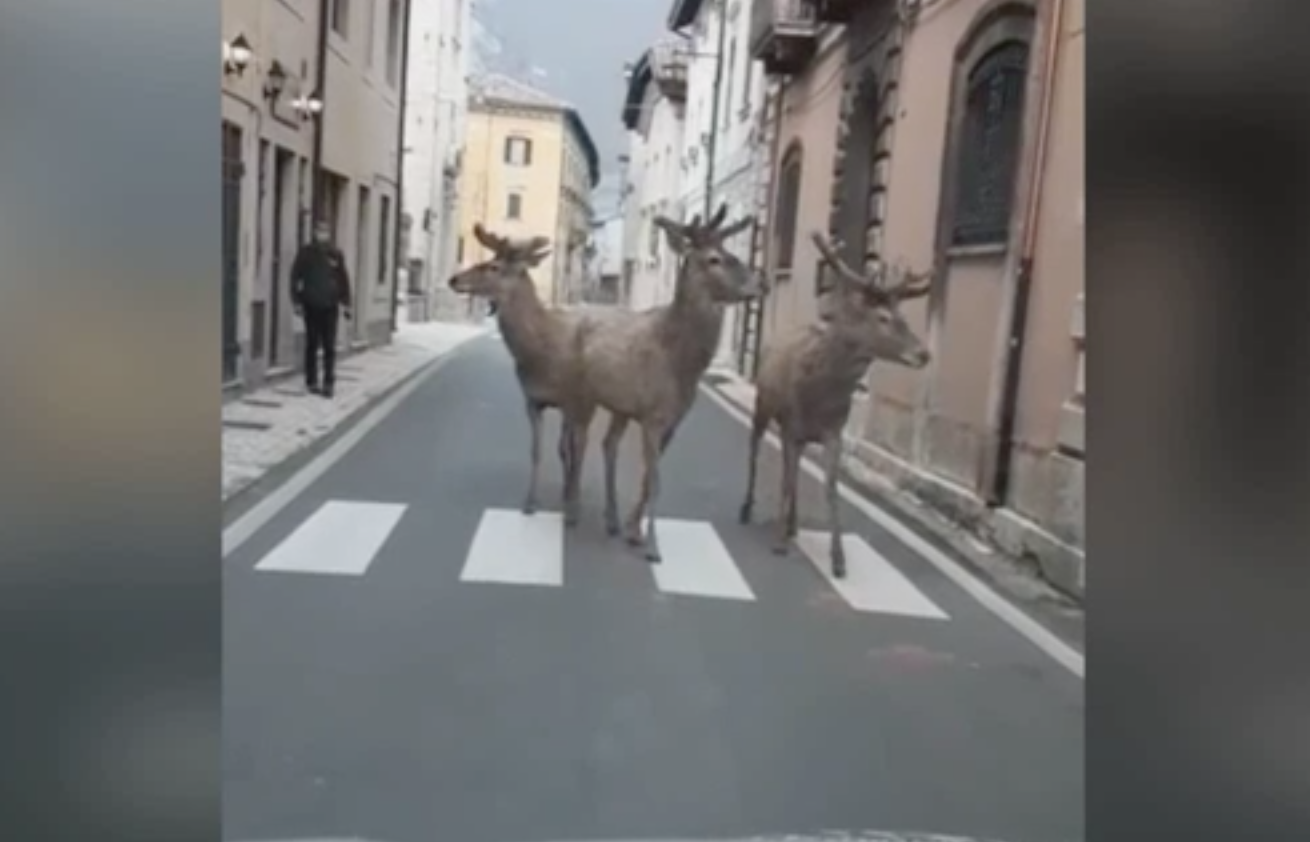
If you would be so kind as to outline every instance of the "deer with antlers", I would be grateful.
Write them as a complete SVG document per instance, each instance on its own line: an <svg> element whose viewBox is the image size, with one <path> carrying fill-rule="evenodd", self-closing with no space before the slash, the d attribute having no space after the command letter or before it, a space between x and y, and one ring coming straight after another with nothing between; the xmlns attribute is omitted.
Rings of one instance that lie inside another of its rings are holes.
<svg viewBox="0 0 1310 842"><path fill-rule="evenodd" d="M537 510L543 416L546 409L554 408L562 412L575 379L568 369L573 334L584 315L578 312L549 308L541 301L529 272L550 254L550 239L540 236L524 241L512 240L492 233L479 224L474 224L474 237L491 252L491 258L455 274L448 283L455 292L489 299L496 307L496 315L501 335L515 363L516 374L523 394L530 427L530 477L522 507L523 513L532 514ZM558 452L565 478L569 477L570 441L567 416L561 426ZM565 516L570 525L576 521L576 512L566 510Z"/></svg>
<svg viewBox="0 0 1310 842"><path fill-rule="evenodd" d="M784 556L797 532L797 485L801 453L810 444L822 445L826 505L829 519L831 572L835 578L846 576L839 510L838 483L842 451L842 433L848 419L855 391L870 365L877 359L917 369L927 366L931 355L900 312L899 303L928 294L934 272L913 273L900 265L864 273L854 271L818 231L812 236L824 262L835 272L829 319L803 327L764 353L756 379L756 396L749 442L748 482L739 517L742 524L751 522L760 442L771 423L778 425L782 447L782 481L774 552Z"/></svg>
<svg viewBox="0 0 1310 842"><path fill-rule="evenodd" d="M655 222L680 260L673 300L669 304L642 311L612 311L579 324L574 347L579 400L569 411L573 441L566 494L576 495L590 422L598 405L612 414L603 442L606 528L611 536L624 532L630 545L644 545L646 559L653 563L661 560L655 523L660 484L660 461L678 426L694 402L700 377L707 369L719 344L725 306L762 294L764 288L756 274L723 247L726 240L750 226L750 217L723 226L728 207L724 205L703 225L698 216L686 225L658 216ZM621 531L616 496L617 451L623 435L632 420L640 424L644 468L640 496Z"/></svg>

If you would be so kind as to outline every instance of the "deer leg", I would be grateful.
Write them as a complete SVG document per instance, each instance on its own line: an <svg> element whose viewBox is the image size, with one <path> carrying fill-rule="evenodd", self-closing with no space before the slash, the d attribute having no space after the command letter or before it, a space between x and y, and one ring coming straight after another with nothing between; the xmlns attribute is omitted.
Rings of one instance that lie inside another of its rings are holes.
<svg viewBox="0 0 1310 842"><path fill-rule="evenodd" d="M781 475L781 484L775 542L773 546L773 552L778 555L787 555L789 551L789 543L791 538L790 525L795 506L796 480L796 467L799 463L799 445L784 434Z"/></svg>
<svg viewBox="0 0 1310 842"><path fill-rule="evenodd" d="M652 563L658 563L660 559L656 526L656 504L658 499L660 479L659 473L662 450L663 434L650 426L642 424L642 441L644 473L640 498L630 514L627 526L628 542L633 545L645 544L645 558ZM644 542L642 535L642 519L644 513L646 524Z"/></svg>
<svg viewBox="0 0 1310 842"><path fill-rule="evenodd" d="M544 408L539 404L530 399L525 403L530 426L530 474L528 488L521 508L523 513L530 515L536 511L541 449L542 419Z"/></svg>
<svg viewBox="0 0 1310 842"><path fill-rule="evenodd" d="M842 540L842 532L838 486L842 449L842 439L840 433L826 437L824 443L825 495L829 518L830 540L830 559L832 575L836 578L844 578L846 574L846 562Z"/></svg>
<svg viewBox="0 0 1310 842"><path fill-rule="evenodd" d="M767 422L762 422L758 415L753 419L749 442L748 471L747 484L744 501L741 505L739 513L739 523L748 524L752 521L754 497L754 492L757 476L757 466L759 446L767 426Z"/></svg>
<svg viewBox="0 0 1310 842"><path fill-rule="evenodd" d="M629 423L629 418L612 413L609 426L602 442L604 461L605 502L604 519L607 533L611 536L618 536L621 531L616 492L616 481L618 449Z"/></svg>
<svg viewBox="0 0 1310 842"><path fill-rule="evenodd" d="M582 418L575 417L566 419L565 424L567 429L565 447L567 458L564 487L564 524L568 527L576 526L580 517L580 490L581 474L588 442L590 423L590 414Z"/></svg>

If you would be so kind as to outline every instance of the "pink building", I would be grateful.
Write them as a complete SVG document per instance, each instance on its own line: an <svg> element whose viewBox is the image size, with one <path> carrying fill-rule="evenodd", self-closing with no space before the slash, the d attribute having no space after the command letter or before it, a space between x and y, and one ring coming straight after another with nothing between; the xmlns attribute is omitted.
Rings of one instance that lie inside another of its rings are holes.
<svg viewBox="0 0 1310 842"><path fill-rule="evenodd" d="M920 373L876 364L848 430L854 457L1020 556L1037 559L1051 582L1081 595L1084 564L1083 305L1084 273L1084 0L753 0L751 49L771 80L772 206L768 229L768 261L776 284L762 317L763 343L782 328L816 318L820 295L816 254L807 232L823 230L842 241L851 262L903 261L918 269L935 262L939 271L931 296L906 307L933 349L933 363Z"/></svg>

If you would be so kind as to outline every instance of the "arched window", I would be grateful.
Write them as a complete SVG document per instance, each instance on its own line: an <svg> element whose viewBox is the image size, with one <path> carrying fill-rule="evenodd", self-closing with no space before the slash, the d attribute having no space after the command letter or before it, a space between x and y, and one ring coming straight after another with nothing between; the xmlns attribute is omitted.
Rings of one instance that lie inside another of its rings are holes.
<svg viewBox="0 0 1310 842"><path fill-rule="evenodd" d="M783 282L790 279L794 256L802 171L802 150L799 143L793 143L783 157L779 170L775 207L774 238L776 282Z"/></svg>
<svg viewBox="0 0 1310 842"><path fill-rule="evenodd" d="M957 88L957 130L953 216L950 229L950 246L1004 245L1008 240L1022 140L1025 91L1029 67L1032 15L1020 6L989 16L989 21L967 42L968 48L961 53L961 76Z"/></svg>

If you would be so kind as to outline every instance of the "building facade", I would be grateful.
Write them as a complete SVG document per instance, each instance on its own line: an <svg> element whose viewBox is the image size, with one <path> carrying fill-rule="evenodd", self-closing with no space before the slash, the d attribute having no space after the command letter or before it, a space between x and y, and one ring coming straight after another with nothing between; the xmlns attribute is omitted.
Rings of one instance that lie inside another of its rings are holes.
<svg viewBox="0 0 1310 842"><path fill-rule="evenodd" d="M392 331L395 274L399 229L400 130L403 40L408 0L379 0L371 3L346 0L223 0L222 12L224 55L222 85L223 211L223 379L226 389L251 389L271 376L300 368L304 327L291 311L289 270L296 251L310 236L315 195L315 151L321 149L318 203L348 261L355 303L353 320L343 323L339 341L342 351L388 341ZM320 50L319 25L326 14L326 42Z"/></svg>
<svg viewBox="0 0 1310 842"><path fill-rule="evenodd" d="M635 309L648 309L671 301L677 272L677 259L653 221L660 215L679 220L683 217L682 180L685 159L683 147L684 117L687 89L688 51L679 43L667 38L641 55L628 71L628 86L621 119L628 132L627 183L623 200L626 236L624 256L629 270L627 304Z"/></svg>
<svg viewBox="0 0 1310 842"><path fill-rule="evenodd" d="M466 303L450 291L446 282L456 267L460 181L466 130L472 27L471 0L432 0L415 4L410 25L404 161L404 218L408 226L405 273L408 316L413 321L465 315Z"/></svg>
<svg viewBox="0 0 1310 842"><path fill-rule="evenodd" d="M730 220L757 213L759 183L767 176L767 159L759 125L764 103L764 75L748 51L752 8L748 0L674 0L667 19L668 28L685 40L688 58L686 118L681 156L680 203L685 219L710 213L726 203ZM716 364L727 365L736 357L741 337L740 320L745 318L748 308L742 305L727 311ZM745 259L750 255L756 231L749 229L738 234L727 246Z"/></svg>
<svg viewBox="0 0 1310 842"><path fill-rule="evenodd" d="M558 304L581 299L584 282L582 266L590 237L591 191L599 181L599 160L591 138L577 111L553 96L512 78L496 73L472 79L457 250L460 267L467 267L490 257L471 233L477 222L499 234L515 238L548 237L552 248L551 257L533 274L543 301Z"/></svg>
<svg viewBox="0 0 1310 842"><path fill-rule="evenodd" d="M768 241L773 289L765 306L764 337L816 318L820 299L818 257L806 233L817 228L839 239L852 264L898 261L938 270L931 295L906 309L926 337L934 358L923 372L876 364L848 428L850 446L859 461L988 536L1013 555L1036 559L1049 580L1071 592L1082 593L1084 561L1083 478L1084 0L959 0L955 3L878 0L754 0L750 51L778 88Z"/></svg>

